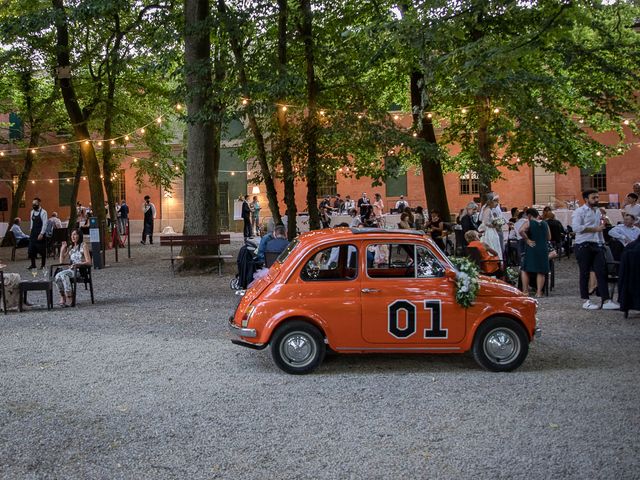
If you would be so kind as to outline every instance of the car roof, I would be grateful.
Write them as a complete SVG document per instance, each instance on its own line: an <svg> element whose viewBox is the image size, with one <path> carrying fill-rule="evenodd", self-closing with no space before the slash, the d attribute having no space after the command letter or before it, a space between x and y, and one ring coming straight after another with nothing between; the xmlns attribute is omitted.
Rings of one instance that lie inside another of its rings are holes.
<svg viewBox="0 0 640 480"><path fill-rule="evenodd" d="M416 230L398 229L364 228L359 228L337 227L310 231L301 234L299 238L303 242L322 240L344 240L348 239L357 240L371 238L378 238L391 237L394 239L402 239L403 236L407 240L416 239L416 237L424 238L424 232Z"/></svg>

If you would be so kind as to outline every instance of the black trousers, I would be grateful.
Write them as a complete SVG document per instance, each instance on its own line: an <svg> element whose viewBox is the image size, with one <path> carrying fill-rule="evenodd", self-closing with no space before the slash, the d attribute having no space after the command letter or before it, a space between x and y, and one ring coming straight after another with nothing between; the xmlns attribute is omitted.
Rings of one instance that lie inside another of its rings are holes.
<svg viewBox="0 0 640 480"><path fill-rule="evenodd" d="M254 236L252 234L251 219L243 216L244 224L244 230L243 234L245 238Z"/></svg>
<svg viewBox="0 0 640 480"><path fill-rule="evenodd" d="M585 300L589 299L589 293L588 288L590 272L594 270L597 280L598 290L603 302L609 299L609 293L607 279L607 268L604 250L604 247L592 242L585 242L574 245L575 253L579 268L579 282L581 298Z"/></svg>
<svg viewBox="0 0 640 480"><path fill-rule="evenodd" d="M40 254L41 256L41 267L44 268L46 261L46 244L45 240L41 240L29 239L29 243L28 252L32 267L35 267L37 255Z"/></svg>

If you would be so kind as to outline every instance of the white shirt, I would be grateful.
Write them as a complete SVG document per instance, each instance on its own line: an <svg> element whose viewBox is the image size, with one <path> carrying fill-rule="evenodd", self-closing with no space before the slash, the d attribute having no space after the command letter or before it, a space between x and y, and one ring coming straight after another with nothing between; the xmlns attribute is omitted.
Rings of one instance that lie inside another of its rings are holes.
<svg viewBox="0 0 640 480"><path fill-rule="evenodd" d="M153 220L154 219L156 218L156 208L154 204L150 202L147 206L146 202L143 206L143 213L147 213L146 212L150 207L152 211Z"/></svg>
<svg viewBox="0 0 640 480"><path fill-rule="evenodd" d="M41 206L38 212L32 209L30 219L31 217L30 228L33 229L33 216L39 212L41 217L42 223L42 227L41 234L44 234L44 232L48 219L48 215L46 211Z"/></svg>
<svg viewBox="0 0 640 480"><path fill-rule="evenodd" d="M640 228L635 226L627 227L623 223L612 228L609 232L610 237L614 238L620 241L625 246L629 243L636 240L640 235Z"/></svg>
<svg viewBox="0 0 640 480"><path fill-rule="evenodd" d="M24 238L29 238L29 236L24 233L19 225L15 224L14 223L10 229L12 233L13 232L15 239L18 240Z"/></svg>
<svg viewBox="0 0 640 480"><path fill-rule="evenodd" d="M575 234L575 244L590 242L604 244L604 238L602 232L584 232L585 228L592 227L597 227L602 225L601 220L601 214L599 208L592 209L586 203L574 211L572 219L572 228Z"/></svg>
<svg viewBox="0 0 640 480"><path fill-rule="evenodd" d="M627 205L623 208L623 212L631 214L636 218L635 225L640 225L640 204L636 203L636 204L631 205Z"/></svg>
<svg viewBox="0 0 640 480"><path fill-rule="evenodd" d="M355 209L355 204L354 200L348 199L350 200L346 200L343 205L343 209L348 213L352 210Z"/></svg>
<svg viewBox="0 0 640 480"><path fill-rule="evenodd" d="M395 209L399 209L402 207L403 211L405 208L410 206L408 201L403 199L396 202L395 207ZM401 206L404 205L404 207Z"/></svg>
<svg viewBox="0 0 640 480"><path fill-rule="evenodd" d="M520 234L520 230L524 224L527 220L528 219L524 216L515 222L512 232L513 234L515 231L515 237L517 240L521 240L523 238Z"/></svg>

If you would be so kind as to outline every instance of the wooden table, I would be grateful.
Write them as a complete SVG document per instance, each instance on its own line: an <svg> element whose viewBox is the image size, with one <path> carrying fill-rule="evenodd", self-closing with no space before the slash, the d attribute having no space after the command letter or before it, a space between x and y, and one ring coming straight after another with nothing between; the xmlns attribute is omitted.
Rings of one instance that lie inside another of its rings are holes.
<svg viewBox="0 0 640 480"><path fill-rule="evenodd" d="M26 303L27 299L27 291L45 291L47 300L47 309L50 310L53 308L53 282L50 280L25 280L20 282L19 286L20 290L19 311L23 312L23 303Z"/></svg>

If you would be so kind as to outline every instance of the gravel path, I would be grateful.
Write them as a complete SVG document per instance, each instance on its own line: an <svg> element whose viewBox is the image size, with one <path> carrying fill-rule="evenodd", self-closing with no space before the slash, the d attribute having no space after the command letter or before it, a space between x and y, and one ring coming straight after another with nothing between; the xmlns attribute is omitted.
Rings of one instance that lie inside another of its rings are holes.
<svg viewBox="0 0 640 480"><path fill-rule="evenodd" d="M298 377L282 373L272 363L269 349L259 352L231 345L225 322L237 299L227 286L235 266L227 266L228 273L173 277L161 246L134 246L131 260L123 259L95 273L97 304L91 305L86 292L80 291L78 309L34 310L0 317L0 478L231 478L246 479L319 478L580 478L640 478L640 314L624 319L621 312L581 311L576 286L577 270L574 259L558 263L556 290L541 302L542 337L533 344L528 358L519 370L505 375L481 371L470 356L331 356L314 375ZM7 270L26 273L27 261L12 262Z"/></svg>

